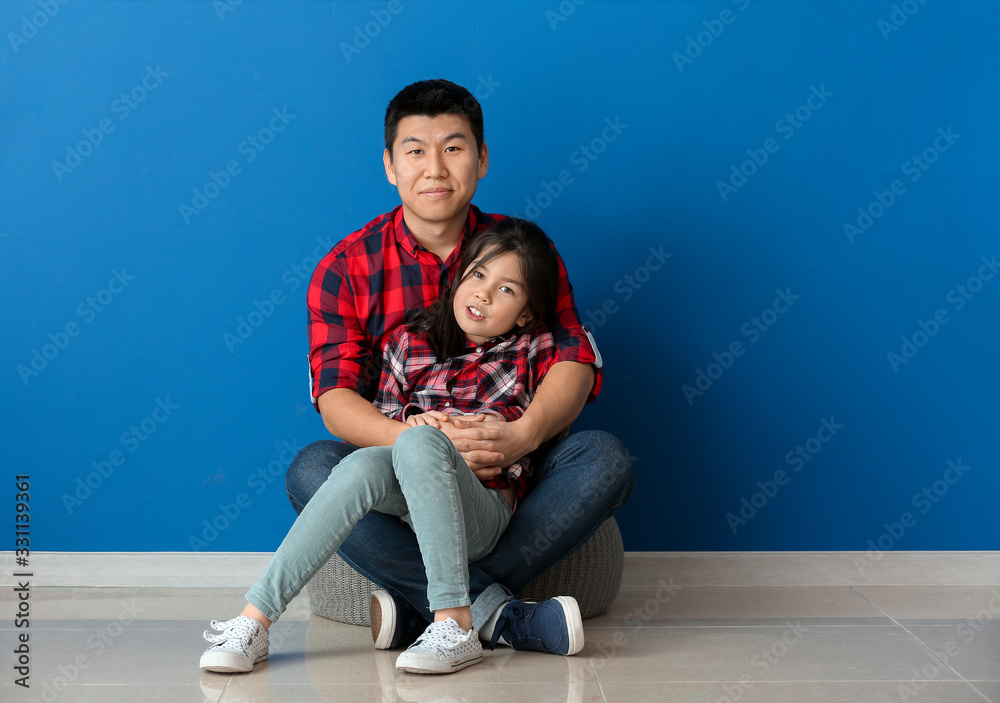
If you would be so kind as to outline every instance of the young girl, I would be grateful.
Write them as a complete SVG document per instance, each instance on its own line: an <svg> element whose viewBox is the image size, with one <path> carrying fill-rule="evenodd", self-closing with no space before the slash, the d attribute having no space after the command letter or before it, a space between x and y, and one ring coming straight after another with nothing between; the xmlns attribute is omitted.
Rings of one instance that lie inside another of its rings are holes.
<svg viewBox="0 0 1000 703"><path fill-rule="evenodd" d="M507 219L469 241L453 284L432 306L395 331L386 342L376 407L389 417L408 424L392 446L360 448L342 460L300 514L265 571L246 595L248 603L239 617L210 625L222 634L204 633L213 645L201 656L201 669L224 672L244 672L268 657L267 628L338 548L359 519L371 509L400 517L415 531L427 575L429 604L435 619L420 638L397 658L396 668L421 673L448 673L481 662L484 654L470 611L468 565L491 552L526 489L528 462L524 459L481 484L441 428L456 416L486 413L509 422L520 417L555 357L555 342L549 331L557 297L558 266L552 245L540 228L525 220Z"/></svg>

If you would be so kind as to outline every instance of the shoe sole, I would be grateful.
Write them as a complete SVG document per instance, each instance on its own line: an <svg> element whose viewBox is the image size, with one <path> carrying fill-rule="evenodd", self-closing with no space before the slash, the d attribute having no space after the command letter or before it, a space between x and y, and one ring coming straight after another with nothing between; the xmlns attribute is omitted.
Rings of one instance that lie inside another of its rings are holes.
<svg viewBox="0 0 1000 703"><path fill-rule="evenodd" d="M405 651L397 660L396 669L410 673L427 674L446 674L455 672L483 661L484 657L482 653L463 659L452 661L446 661L423 658L418 656L408 656Z"/></svg>
<svg viewBox="0 0 1000 703"><path fill-rule="evenodd" d="M223 653L205 653L200 660L200 668L208 671L220 673L246 673L251 671L257 663L264 661L268 658L268 654L266 653L258 657L249 668L245 668L245 662L238 659L234 660L234 655Z"/></svg>
<svg viewBox="0 0 1000 703"><path fill-rule="evenodd" d="M584 646L584 638L582 618L578 603L572 596L560 596L553 598L562 605L567 627L568 639L568 650L564 656L571 656L581 651Z"/></svg>
<svg viewBox="0 0 1000 703"><path fill-rule="evenodd" d="M383 591L376 591L371 595L370 610L371 633L374 646L376 650L385 650L390 648L395 631L398 615L394 599L387 593Z"/></svg>

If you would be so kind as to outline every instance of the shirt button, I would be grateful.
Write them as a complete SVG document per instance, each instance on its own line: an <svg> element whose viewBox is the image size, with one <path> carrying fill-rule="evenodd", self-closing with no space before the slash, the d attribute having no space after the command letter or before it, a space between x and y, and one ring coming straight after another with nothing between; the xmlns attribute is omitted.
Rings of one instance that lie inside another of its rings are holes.
<svg viewBox="0 0 1000 703"><path fill-rule="evenodd" d="M451 403L449 402L444 403L445 407L450 407L451 405Z"/></svg>
<svg viewBox="0 0 1000 703"><path fill-rule="evenodd" d="M482 353L483 351L482 347L477 347L476 350L477 353Z"/></svg>

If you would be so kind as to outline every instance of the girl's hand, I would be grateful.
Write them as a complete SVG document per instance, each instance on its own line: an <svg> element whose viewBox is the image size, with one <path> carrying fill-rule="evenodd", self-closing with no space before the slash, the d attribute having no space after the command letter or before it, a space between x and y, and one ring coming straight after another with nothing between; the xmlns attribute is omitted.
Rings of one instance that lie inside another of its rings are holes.
<svg viewBox="0 0 1000 703"><path fill-rule="evenodd" d="M449 421L449 416L443 412L437 411L429 411L413 415L407 418L406 422L409 426L414 427L422 425L426 425L441 429L441 423Z"/></svg>

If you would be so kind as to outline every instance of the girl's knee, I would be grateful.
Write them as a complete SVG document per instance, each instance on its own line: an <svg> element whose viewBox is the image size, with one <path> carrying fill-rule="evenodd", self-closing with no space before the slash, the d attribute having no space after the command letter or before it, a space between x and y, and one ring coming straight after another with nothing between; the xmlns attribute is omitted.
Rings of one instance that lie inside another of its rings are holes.
<svg viewBox="0 0 1000 703"><path fill-rule="evenodd" d="M430 471L441 470L448 472L454 471L453 446L447 436L438 429L428 426L420 426L408 429L398 436L393 447L393 468L398 477L412 470L425 475Z"/></svg>
<svg viewBox="0 0 1000 703"><path fill-rule="evenodd" d="M442 431L427 425L409 428L399 435L394 443L393 452L394 458L398 455L408 454L412 452L429 452L446 450L452 443Z"/></svg>

